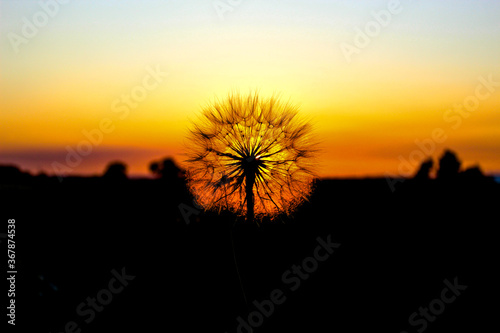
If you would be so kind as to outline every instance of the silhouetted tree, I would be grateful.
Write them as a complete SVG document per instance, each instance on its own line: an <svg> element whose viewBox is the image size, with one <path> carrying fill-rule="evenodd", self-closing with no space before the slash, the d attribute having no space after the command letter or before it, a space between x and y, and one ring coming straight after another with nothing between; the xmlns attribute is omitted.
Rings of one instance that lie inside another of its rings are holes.
<svg viewBox="0 0 500 333"><path fill-rule="evenodd" d="M443 180L451 180L457 177L460 169L461 162L453 151L449 150L445 150L444 154L442 156L439 161L439 168L437 174L437 178Z"/></svg>
<svg viewBox="0 0 500 333"><path fill-rule="evenodd" d="M104 173L103 177L110 180L126 180L127 178L127 165L124 163L120 161L116 161L109 163Z"/></svg>
<svg viewBox="0 0 500 333"><path fill-rule="evenodd" d="M433 162L432 158L429 157L428 159L423 161L414 177L415 180L426 180L430 179L430 173L433 167Z"/></svg>
<svg viewBox="0 0 500 333"><path fill-rule="evenodd" d="M184 171L180 168L177 165L173 159L174 158L165 158L160 161L155 161L151 162L149 166L149 170L158 178L174 180L184 178Z"/></svg>
<svg viewBox="0 0 500 333"><path fill-rule="evenodd" d="M468 168L466 170L461 173L461 176L464 180L469 181L481 181L486 180L487 177L485 176L479 166L476 166Z"/></svg>

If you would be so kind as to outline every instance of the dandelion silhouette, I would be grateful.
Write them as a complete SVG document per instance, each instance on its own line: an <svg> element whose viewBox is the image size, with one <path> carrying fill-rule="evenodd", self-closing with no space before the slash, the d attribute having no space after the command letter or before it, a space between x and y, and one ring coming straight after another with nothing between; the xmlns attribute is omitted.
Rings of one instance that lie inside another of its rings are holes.
<svg viewBox="0 0 500 333"><path fill-rule="evenodd" d="M246 217L248 221L260 220L265 216L273 218L282 213L290 214L311 194L314 177L313 168L316 149L311 140L311 125L299 118L296 108L273 97L263 100L257 93L246 96L231 94L226 100L213 103L204 109L198 121L193 122L188 138L187 149L187 176L188 186L198 204L206 210L218 211L227 210Z"/></svg>

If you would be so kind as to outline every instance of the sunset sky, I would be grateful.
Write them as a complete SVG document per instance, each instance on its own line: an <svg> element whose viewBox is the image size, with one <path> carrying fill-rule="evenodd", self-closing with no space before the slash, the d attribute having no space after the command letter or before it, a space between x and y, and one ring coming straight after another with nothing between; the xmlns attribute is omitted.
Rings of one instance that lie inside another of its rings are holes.
<svg viewBox="0 0 500 333"><path fill-rule="evenodd" d="M313 121L323 149L318 173L324 177L404 175L408 166L414 171L425 152L438 158L446 147L456 151L466 167L479 163L485 173L500 173L500 1L385 1L269 0L81 1L0 1L0 164L15 164L34 173L100 174L112 159L128 163L130 175L147 175L149 161L171 156L182 162L183 144L189 119L194 119L204 105L233 91L245 93L257 90L265 96L277 93L299 106L302 113Z"/></svg>

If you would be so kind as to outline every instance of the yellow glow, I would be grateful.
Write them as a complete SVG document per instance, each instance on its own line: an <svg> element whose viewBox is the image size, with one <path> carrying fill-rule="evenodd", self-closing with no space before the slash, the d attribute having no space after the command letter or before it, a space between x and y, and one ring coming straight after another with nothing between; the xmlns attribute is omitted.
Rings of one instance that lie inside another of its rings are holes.
<svg viewBox="0 0 500 333"><path fill-rule="evenodd" d="M234 92L246 93L257 90L262 97L281 93L284 102L289 99L299 107L301 114L311 118L322 144L320 176L359 176L397 173L400 155L407 158L417 147L414 141L429 138L435 128L442 128L449 138L437 146L433 155L439 155L445 147L453 148L466 163L480 162L487 172L500 172L499 122L500 102L498 85L468 117L455 118L452 123L443 117L448 109L474 95L481 76L499 82L500 33L496 19L497 5L492 3L475 9L477 15L461 15L468 12L465 5L449 8L449 16L437 18L427 7L415 7L415 11L405 11L377 36L348 63L339 48L341 42L352 41L355 35L353 24L365 9L368 16L373 4L365 3L353 12L348 3L315 3L283 5L257 1L237 7L222 23L211 5L195 6L189 2L165 2L155 11L134 5L120 5L115 16L103 2L94 5L106 10L101 13L84 3L61 8L61 13L15 54L7 38L2 39L0 87L1 98L0 125L0 155L37 151L42 155L58 150L63 155L67 146L75 148L86 138L83 132L98 129L103 119L109 119L114 129L103 135L103 140L93 151L144 150L144 155L133 153L121 157L129 164L131 173L147 174L147 153L153 159L169 154L181 161L188 124L205 106ZM158 67L169 74L133 108L129 107L126 115L113 109L113 104L142 84L149 68ZM6 1L2 32L21 32L23 17L32 15ZM91 156L84 159L74 172L94 173L103 169ZM29 169L39 168L51 173L50 160L43 162L27 157L18 161ZM0 157L0 163L8 163L10 159ZM470 21L461 21L464 16L470 17Z"/></svg>

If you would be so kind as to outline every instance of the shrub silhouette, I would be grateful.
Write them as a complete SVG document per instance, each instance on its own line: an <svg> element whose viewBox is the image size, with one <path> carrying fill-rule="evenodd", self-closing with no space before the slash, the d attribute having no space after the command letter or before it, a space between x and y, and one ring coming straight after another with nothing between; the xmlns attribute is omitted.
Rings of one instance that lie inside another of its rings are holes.
<svg viewBox="0 0 500 333"><path fill-rule="evenodd" d="M414 177L415 180L426 180L430 179L430 174L432 170L434 163L432 159L433 158L429 158L425 160L424 160L420 166L419 170L417 172Z"/></svg>
<svg viewBox="0 0 500 333"><path fill-rule="evenodd" d="M110 180L115 180L117 181L122 180L126 180L127 178L127 165L124 163L120 161L115 161L109 163L103 175L104 178Z"/></svg>
<svg viewBox="0 0 500 333"><path fill-rule="evenodd" d="M453 151L449 150L445 150L444 154L442 156L439 161L439 168L437 174L437 178L443 180L451 180L457 177L460 169L461 162Z"/></svg>
<svg viewBox="0 0 500 333"><path fill-rule="evenodd" d="M172 158L165 158L161 161L154 161L149 164L149 169L156 177L166 179L175 179L184 177L184 172L181 168L180 169Z"/></svg>

